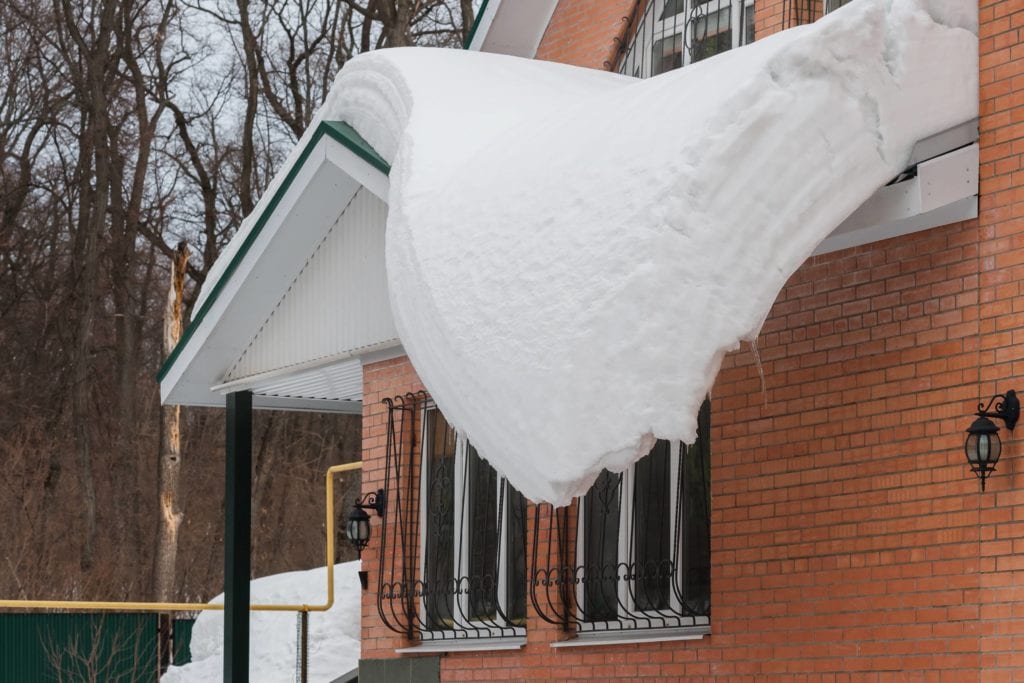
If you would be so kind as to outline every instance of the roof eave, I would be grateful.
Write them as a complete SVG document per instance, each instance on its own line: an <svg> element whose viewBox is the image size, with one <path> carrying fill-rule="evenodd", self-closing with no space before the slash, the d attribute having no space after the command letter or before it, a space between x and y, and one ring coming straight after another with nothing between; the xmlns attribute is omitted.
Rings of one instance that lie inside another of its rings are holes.
<svg viewBox="0 0 1024 683"><path fill-rule="evenodd" d="M464 45L466 49L530 58L534 57L559 0L520 0L506 2L502 0L484 0L470 33Z"/></svg>
<svg viewBox="0 0 1024 683"><path fill-rule="evenodd" d="M366 187L386 202L390 166L357 132L344 122L326 121L319 124L290 168L282 171L286 175L271 197L260 207L255 223L197 311L179 341L158 372L157 378L161 386L161 400L166 403L182 405L210 405L216 402L216 395L210 388L220 383L224 364L232 361L233 348L209 343L223 320L232 300L243 292L245 282L252 278L256 260L266 256L268 241L274 237L284 221L279 212L295 207L298 195L306 189L305 185L323 164L330 163L338 167L341 173L349 176L354 184ZM325 148L325 140L336 142L342 147L340 152L332 154Z"/></svg>

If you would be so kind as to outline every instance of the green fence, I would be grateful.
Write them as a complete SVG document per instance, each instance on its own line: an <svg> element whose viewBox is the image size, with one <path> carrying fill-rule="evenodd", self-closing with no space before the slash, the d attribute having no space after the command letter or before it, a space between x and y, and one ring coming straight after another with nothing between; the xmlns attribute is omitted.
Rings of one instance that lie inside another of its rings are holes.
<svg viewBox="0 0 1024 683"><path fill-rule="evenodd" d="M154 681L158 680L157 637L157 614L2 613L0 617L0 681L32 683L98 682L125 683L136 681Z"/></svg>
<svg viewBox="0 0 1024 683"><path fill-rule="evenodd" d="M186 619L176 619L173 623L173 632L174 646L173 659L172 663L176 666L180 666L191 662L191 654L190 647L192 632L195 621L195 619Z"/></svg>

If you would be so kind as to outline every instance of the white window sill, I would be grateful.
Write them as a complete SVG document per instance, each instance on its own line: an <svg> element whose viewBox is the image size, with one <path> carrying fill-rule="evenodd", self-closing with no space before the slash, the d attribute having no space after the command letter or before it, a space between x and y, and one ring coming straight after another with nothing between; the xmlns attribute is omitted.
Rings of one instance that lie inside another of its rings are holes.
<svg viewBox="0 0 1024 683"><path fill-rule="evenodd" d="M513 650L521 649L526 643L526 637L515 637L491 638L469 638L428 641L412 647L395 649L397 654L418 654L452 652L492 651Z"/></svg>
<svg viewBox="0 0 1024 683"><path fill-rule="evenodd" d="M623 630L598 632L586 632L578 634L576 638L569 640L553 642L550 647L555 648L578 647L676 641L699 640L710 634L711 630L709 625L635 631Z"/></svg>

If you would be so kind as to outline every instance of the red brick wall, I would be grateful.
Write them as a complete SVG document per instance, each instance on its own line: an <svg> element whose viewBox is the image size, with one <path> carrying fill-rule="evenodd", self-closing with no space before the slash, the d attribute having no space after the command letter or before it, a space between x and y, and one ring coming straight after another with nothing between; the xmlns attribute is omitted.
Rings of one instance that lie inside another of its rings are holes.
<svg viewBox="0 0 1024 683"><path fill-rule="evenodd" d="M363 451L362 490L365 495L384 487L387 437L387 408L381 401L400 395L421 390L423 386L406 357L365 365L363 369ZM363 592L362 609L362 658L382 658L395 657L394 649L410 645L383 624L377 609L377 581L379 574L379 546L381 539L380 518L372 515L373 526L370 543L362 553L362 568L369 572L369 589Z"/></svg>
<svg viewBox="0 0 1024 683"><path fill-rule="evenodd" d="M755 5L755 40L763 38L787 28L812 22L821 17L824 11L824 0L756 0Z"/></svg>
<svg viewBox="0 0 1024 683"><path fill-rule="evenodd" d="M760 368L749 348L727 356L712 395L712 635L699 641L557 649L548 646L561 635L530 610L527 647L517 652L447 654L442 660L443 680L573 680L872 681L1024 681L1024 434L1001 431L1004 446L999 468L983 494L967 468L961 448L974 403L1006 389L1024 390L1024 267L1024 175L1019 167L1024 144L1024 4L1017 0L981 3L981 190L980 219L811 259L795 274L780 295L757 343ZM420 387L406 360L393 360L365 367L364 490L375 490L383 455L383 412L378 399ZM563 1L537 56L579 63L604 60L596 36L588 48L574 46L571 23ZM400 643L379 626L371 589L364 597L364 657L388 657ZM375 578L371 551L365 564Z"/></svg>
<svg viewBox="0 0 1024 683"><path fill-rule="evenodd" d="M614 62L619 44L615 41L624 37L628 16L636 5L636 0L563 0L557 7L537 49L536 58L598 69L606 69L605 64Z"/></svg>
<svg viewBox="0 0 1024 683"><path fill-rule="evenodd" d="M1024 6L1019 0L981 1L979 7L981 149L979 221L983 237L983 255L981 343L982 379L987 390L1019 389L1024 371L1024 302L1020 299L1024 259L1024 176L1021 171L1021 155L1024 145ZM992 480L991 492L979 497L980 519L979 561L981 598L979 629L984 681L1023 680L1024 672L1024 468L1019 456L1024 452L1021 436L1004 440L1004 458L1009 459Z"/></svg>

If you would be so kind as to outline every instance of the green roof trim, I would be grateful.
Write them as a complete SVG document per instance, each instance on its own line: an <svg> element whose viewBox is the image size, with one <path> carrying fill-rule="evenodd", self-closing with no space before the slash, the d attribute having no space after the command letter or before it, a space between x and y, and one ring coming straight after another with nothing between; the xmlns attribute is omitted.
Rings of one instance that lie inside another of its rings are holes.
<svg viewBox="0 0 1024 683"><path fill-rule="evenodd" d="M482 17L486 10L489 0L483 0L479 10L475 18L469 34L465 40L463 45L463 49L469 49L480 25Z"/></svg>
<svg viewBox="0 0 1024 683"><path fill-rule="evenodd" d="M338 142L385 175L390 173L390 165L348 124L341 121L322 121L319 125L267 205L260 214L239 248L192 319L182 336L157 373L157 381L161 382L171 369L227 283L242 261L283 198L290 188L299 171L322 137L326 136Z"/></svg>
<svg viewBox="0 0 1024 683"><path fill-rule="evenodd" d="M386 175L390 173L390 166L357 131L344 121L322 121L315 135L315 139L319 138L320 134L326 133L361 158ZM288 181L292 177L290 173Z"/></svg>

